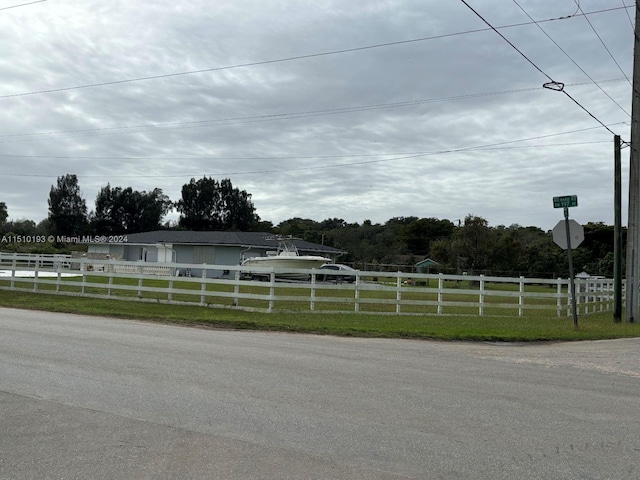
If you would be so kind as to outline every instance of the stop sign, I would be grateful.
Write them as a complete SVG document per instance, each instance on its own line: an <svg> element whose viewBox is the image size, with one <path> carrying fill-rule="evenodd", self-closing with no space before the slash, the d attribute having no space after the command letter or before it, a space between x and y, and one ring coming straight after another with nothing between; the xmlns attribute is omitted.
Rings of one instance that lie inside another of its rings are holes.
<svg viewBox="0 0 640 480"><path fill-rule="evenodd" d="M571 247L574 248L580 245L584 239L584 227L574 220L568 220ZM553 241L560 247L564 249L568 249L567 240L566 225L564 220L561 221L553 228L552 233Z"/></svg>

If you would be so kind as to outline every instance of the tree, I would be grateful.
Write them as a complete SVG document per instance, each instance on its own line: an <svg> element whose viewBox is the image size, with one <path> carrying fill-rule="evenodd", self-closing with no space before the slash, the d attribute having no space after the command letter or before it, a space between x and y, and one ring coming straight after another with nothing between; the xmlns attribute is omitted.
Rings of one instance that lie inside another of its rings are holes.
<svg viewBox="0 0 640 480"><path fill-rule="evenodd" d="M43 219L36 225L36 234L41 235L47 236L52 234L53 230L50 219L48 217Z"/></svg>
<svg viewBox="0 0 640 480"><path fill-rule="evenodd" d="M161 189L157 188L149 192L134 191L130 186L124 189L120 187L111 188L108 183L97 195L95 203L95 211L92 221L96 233L101 234L134 233L156 230L162 228L162 220L171 208L171 203L168 196L164 195Z"/></svg>
<svg viewBox="0 0 640 480"><path fill-rule="evenodd" d="M402 246L396 247L399 242L395 242L393 230L379 224L374 224L366 219L363 225L329 221L337 227L325 232L325 245L330 245L348 253L340 260L344 262L385 263L392 260L401 251Z"/></svg>
<svg viewBox="0 0 640 480"><path fill-rule="evenodd" d="M114 197L116 194L109 184L104 187L102 187L97 196L95 202L95 211L92 216L91 222L96 233L102 235L106 234L117 233L117 222L115 218L116 212L115 201Z"/></svg>
<svg viewBox="0 0 640 480"><path fill-rule="evenodd" d="M455 252L453 252L452 243L449 239L440 239L434 241L431 243L430 258L438 262L440 271L449 270L458 274L456 267L457 257Z"/></svg>
<svg viewBox="0 0 640 480"><path fill-rule="evenodd" d="M343 219L334 217L330 219L326 219L319 223L319 227L324 231L334 229L338 229L346 227L349 224Z"/></svg>
<svg viewBox="0 0 640 480"><path fill-rule="evenodd" d="M494 244L494 236L492 230L489 228L487 220L481 217L472 215L467 215L464 221L464 225L456 230L453 235L454 248L461 259L467 259L461 266L464 265L469 269L471 274L479 270L485 269L489 267L489 260L492 248Z"/></svg>
<svg viewBox="0 0 640 480"><path fill-rule="evenodd" d="M590 256L584 266L589 273L603 275L613 276L613 262L614 238L614 227L606 225L602 222L588 222L584 227L584 241L578 248L588 250ZM624 253L621 252L623 260L625 258ZM624 239L621 245L626 246ZM627 232L623 229L623 236Z"/></svg>
<svg viewBox="0 0 640 480"><path fill-rule="evenodd" d="M86 233L88 224L88 219L86 203L81 196L78 184L77 176L73 174L68 174L57 178L57 186L52 185L49 196L49 217L54 235L61 235L74 236Z"/></svg>
<svg viewBox="0 0 640 480"><path fill-rule="evenodd" d="M6 222L8 217L8 213L6 203L4 202L0 202L0 228L2 228Z"/></svg>
<svg viewBox="0 0 640 480"><path fill-rule="evenodd" d="M399 230L399 237L405 241L408 249L412 254L421 256L428 255L431 243L435 240L443 238L450 238L454 230L454 224L448 220L441 220L434 218L417 219L403 226Z"/></svg>
<svg viewBox="0 0 640 480"><path fill-rule="evenodd" d="M220 183L212 178L204 177L196 181L193 177L190 182L182 186L182 198L174 204L180 214L179 225L184 228L194 230L252 230L259 223L260 219L251 200L251 195L232 186L230 179L224 179Z"/></svg>
<svg viewBox="0 0 640 480"><path fill-rule="evenodd" d="M255 208L251 200L251 195L244 190L240 190L233 187L230 179L223 179L220 183L219 187L221 192L220 196L221 206L219 213L221 220L223 230L249 231L261 220L255 212Z"/></svg>
<svg viewBox="0 0 640 480"><path fill-rule="evenodd" d="M528 269L522 274L527 276L555 278L560 275L566 278L568 274L568 265L566 253L554 243L550 231L527 245L525 253L525 261Z"/></svg>
<svg viewBox="0 0 640 480"><path fill-rule="evenodd" d="M5 223L3 227L3 231L12 235L23 235L21 236L35 235L39 234L37 227L34 221L26 219L22 219L20 220L13 220Z"/></svg>
<svg viewBox="0 0 640 480"><path fill-rule="evenodd" d="M292 236L316 243L324 243L323 234L321 230L321 224L311 219L303 219L298 217L294 217L279 224L274 230L280 235Z"/></svg>

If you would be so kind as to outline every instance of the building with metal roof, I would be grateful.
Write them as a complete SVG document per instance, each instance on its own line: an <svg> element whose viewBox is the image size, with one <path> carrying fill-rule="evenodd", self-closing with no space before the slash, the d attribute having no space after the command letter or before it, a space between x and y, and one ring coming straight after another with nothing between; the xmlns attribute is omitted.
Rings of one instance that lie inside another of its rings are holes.
<svg viewBox="0 0 640 480"><path fill-rule="evenodd" d="M271 233L257 232L203 231L160 230L140 233L100 237L89 243L87 253L90 258L108 258L131 261L166 263L225 265L239 265L245 258L265 256L270 252L277 251L281 238ZM339 249L295 238L290 238L301 255L322 255L335 261L344 252ZM198 274L192 269L193 275Z"/></svg>

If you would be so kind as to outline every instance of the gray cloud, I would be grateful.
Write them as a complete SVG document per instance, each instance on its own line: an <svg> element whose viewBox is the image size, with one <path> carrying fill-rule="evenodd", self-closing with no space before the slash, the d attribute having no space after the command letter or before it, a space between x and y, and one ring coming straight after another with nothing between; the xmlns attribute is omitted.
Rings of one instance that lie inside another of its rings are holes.
<svg viewBox="0 0 640 480"><path fill-rule="evenodd" d="M485 217L493 225L516 223L550 229L562 215L552 208L552 196L577 193L580 206L570 212L579 221L613 221L613 151L611 135L562 93L541 88L547 79L494 32L486 31L349 52L162 78L0 99L0 150L2 197L12 218L45 219L49 189L59 175L76 173L90 209L99 189L108 183L146 191L158 187L173 199L179 200L181 185L204 174L231 178L234 185L251 193L259 215L275 223L297 216L320 220L338 216L350 222L383 222L396 215L456 219L472 213ZM0 96L254 63L487 28L462 2L410 1L367 1L339 2L200 1L108 2L69 0L43 3L3 11L0 17L1 71ZM631 87L622 74L631 75L633 32L626 12L617 10L588 17L620 66L621 73L583 16L541 23L542 28L622 107L630 113ZM500 30L552 79L566 83L571 96L628 141L630 117L590 81L534 24ZM471 2L488 21L497 26L530 21L514 2ZM571 0L546 3L522 0L518 2L537 21L574 14L577 5ZM583 0L580 4L585 13L613 7L608 0ZM494 144L493 149L469 149Z"/></svg>

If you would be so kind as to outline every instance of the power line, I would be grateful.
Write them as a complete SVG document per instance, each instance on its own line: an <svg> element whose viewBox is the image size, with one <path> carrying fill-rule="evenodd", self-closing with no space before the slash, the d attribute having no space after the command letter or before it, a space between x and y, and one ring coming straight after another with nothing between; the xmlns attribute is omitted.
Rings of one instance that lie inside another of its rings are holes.
<svg viewBox="0 0 640 480"><path fill-rule="evenodd" d="M490 25L490 28L484 28L411 39L343 49L288 57L261 61L249 62L240 64L218 67L141 77L65 87L11 94L0 95L0 99L12 98L60 92L81 89L123 84L158 79L190 75L211 72L279 63L361 51L373 49L421 42L493 30L497 28ZM628 8L624 6L589 12L590 15ZM496 27L503 29L529 25L529 22ZM548 22L567 19L573 17L561 17L542 20L538 22Z"/></svg>
<svg viewBox="0 0 640 480"><path fill-rule="evenodd" d="M515 50L537 70L550 81L543 86L552 90L561 91L579 107L600 124L604 128L608 130L612 135L616 135L612 130L581 104L564 89L564 84L554 80L519 49L492 25L476 10L468 4L466 0L461 0L470 10L496 33Z"/></svg>
<svg viewBox="0 0 640 480"><path fill-rule="evenodd" d="M21 7L44 2L48 1L46 0L36 0L38 1L34 1L26 3L5 7L0 8L0 10L6 10Z"/></svg>
<svg viewBox="0 0 640 480"><path fill-rule="evenodd" d="M579 10L579 4L578 2L578 7L574 13L568 16L562 18L570 18L574 17L578 14Z"/></svg>
<svg viewBox="0 0 640 480"><path fill-rule="evenodd" d="M150 124L143 124L128 126L69 130L35 133L1 134L0 138L16 138L66 134L85 133L119 130L128 130L142 128L151 128L145 131L164 130L175 128L190 128L214 126L221 126L277 120L282 120L358 112L382 109L403 107L450 101L471 99L540 90L538 86L529 88L470 94L414 100L390 103L363 105L359 106L307 111L269 114L252 116L178 122L174 122ZM128 132L116 132L119 134ZM134 133L141 133L139 130Z"/></svg>
<svg viewBox="0 0 640 480"><path fill-rule="evenodd" d="M616 105L628 116L631 117L631 114L628 112L599 85L568 53L545 31L529 14L516 0L512 0L525 14L529 19L533 21L536 26L543 32L548 39L552 41L561 52L597 87ZM578 10L576 10L576 13L581 9L578 3Z"/></svg>
<svg viewBox="0 0 640 480"><path fill-rule="evenodd" d="M625 10L624 10L629 20L629 22L631 26L632 32L635 33L635 28L632 20L627 8L626 9L627 5L625 4L625 0L621 0L622 4L625 6Z"/></svg>
<svg viewBox="0 0 640 480"><path fill-rule="evenodd" d="M294 56L284 58L251 62L227 66L208 68L204 69L157 75L120 80L66 87L36 91L14 94L0 95L0 99L59 92L78 89L82 89L121 84L158 79L182 76L240 68L272 64L319 57L353 52L384 47L413 43L444 38L466 34L479 32L489 30L487 29L477 29L468 31L397 41L359 47Z"/></svg>
<svg viewBox="0 0 640 480"><path fill-rule="evenodd" d="M515 50L529 63L538 71L543 75L552 83L557 83L546 73L519 49L509 40L492 25L476 10L467 3L466 0L461 0L470 10L492 30L496 33L507 43Z"/></svg>
<svg viewBox="0 0 640 480"><path fill-rule="evenodd" d="M611 58L623 75L627 80L630 85L632 85L631 81L626 74L609 49L602 38L597 31L591 22L586 14L584 14L580 5L577 1L578 9L582 12L585 19L593 31L596 36L600 41L603 46Z"/></svg>
<svg viewBox="0 0 640 480"><path fill-rule="evenodd" d="M269 156L235 157L206 157L202 156L196 157L122 157L106 156L102 157L90 156L63 156L41 155L22 155L0 154L0 158L32 159L65 160L173 160L245 160L297 160L320 159L344 158L410 155L430 154L427 152L387 152L385 153L358 154L322 155ZM572 142L548 144L540 144L504 147L469 147L469 151L478 150L495 150L556 147L561 146L580 146L584 145L610 143L609 139L600 141L578 142Z"/></svg>
<svg viewBox="0 0 640 480"><path fill-rule="evenodd" d="M177 129L216 127L240 124L285 120L340 114L354 113L381 109L406 107L440 102L464 100L535 91L540 90L538 86L528 88L469 94L382 104L363 105L359 106L309 111L268 114L262 115L191 121L133 125L129 126L93 128L33 133L24 133L4 134L0 135L0 139L5 138L9 140L0 141L0 143L18 143L47 140L54 138L61 138L85 136L95 133L101 136L134 133L144 133ZM600 83L621 81L625 79L602 80ZM575 86L589 85L589 82L569 84ZM99 132L111 132L104 134Z"/></svg>
<svg viewBox="0 0 640 480"><path fill-rule="evenodd" d="M206 173L207 176L229 176L250 175L296 171L306 171L335 168L360 166L381 163L431 156L491 149L522 142L530 141L593 130L600 127L588 127L584 128L551 134L541 135L525 138L475 146L441 150L433 152L422 152L403 154L389 158L369 160L354 162L308 166L279 168L240 172L226 172ZM190 174L183 173L179 174L149 175L141 176L147 178L160 178L195 177L203 174ZM40 178L53 178L57 175L0 173L0 176ZM178 157L176 158L153 158L157 160L168 159L174 160L211 159L207 157ZM141 178L140 175L110 175L110 178ZM253 159L281 159L290 157L245 157ZM103 175L97 176L85 175L81 178L103 178ZM387 156L391 154L370 154L361 156L376 156L380 155ZM80 157L77 159L99 159L99 157ZM333 158L333 156L320 156L311 158ZM350 156L340 155L336 158L347 158ZM146 159L142 158L130 157L125 159ZM104 159L119 159L114 157L107 157ZM52 157L56 158L75 158L73 157ZM236 157L231 159L238 160L243 158ZM622 124L626 122L620 122L613 125ZM292 157L296 159L305 157Z"/></svg>

